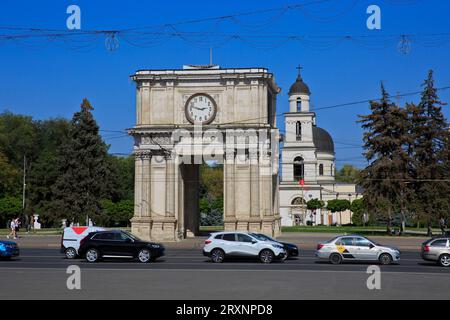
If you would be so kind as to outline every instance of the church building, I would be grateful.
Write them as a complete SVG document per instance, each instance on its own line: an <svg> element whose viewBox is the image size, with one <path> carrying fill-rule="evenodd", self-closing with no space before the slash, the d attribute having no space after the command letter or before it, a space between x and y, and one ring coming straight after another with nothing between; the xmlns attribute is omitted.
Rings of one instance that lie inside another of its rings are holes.
<svg viewBox="0 0 450 320"><path fill-rule="evenodd" d="M363 196L357 192L355 184L341 183L335 182L335 170L336 172L334 141L330 134L324 129L317 126L316 114L311 110L310 103L311 91L299 72L296 82L289 89L289 112L285 113L285 128L286 132L283 138L279 192L280 196L280 212L282 226L309 225L343 225L351 223L351 212L332 213L325 210L327 201L334 199L345 199L352 201ZM325 208L314 211L307 210L306 202L313 199L318 199L325 202Z"/></svg>

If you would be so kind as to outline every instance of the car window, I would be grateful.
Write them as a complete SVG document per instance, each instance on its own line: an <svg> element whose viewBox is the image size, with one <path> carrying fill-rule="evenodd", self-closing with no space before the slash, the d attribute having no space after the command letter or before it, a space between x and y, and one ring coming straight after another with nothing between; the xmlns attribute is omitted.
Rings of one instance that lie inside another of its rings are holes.
<svg viewBox="0 0 450 320"><path fill-rule="evenodd" d="M447 245L447 239L438 239L431 243L431 246L434 247L446 247Z"/></svg>
<svg viewBox="0 0 450 320"><path fill-rule="evenodd" d="M354 244L353 238L349 237L344 237L346 238L341 238L336 241L337 246L338 245L349 246L353 246Z"/></svg>
<svg viewBox="0 0 450 320"><path fill-rule="evenodd" d="M224 234L220 234L216 235L214 239L222 239L223 235Z"/></svg>
<svg viewBox="0 0 450 320"><path fill-rule="evenodd" d="M114 233L100 233L96 235L92 238L95 240L114 240Z"/></svg>
<svg viewBox="0 0 450 320"><path fill-rule="evenodd" d="M128 234L121 232L119 233L115 233L114 240L123 241L124 241L128 239L133 240Z"/></svg>
<svg viewBox="0 0 450 320"><path fill-rule="evenodd" d="M364 238L360 238L358 237L353 239L355 239L355 244L356 246L365 247L370 247L371 243L370 241Z"/></svg>
<svg viewBox="0 0 450 320"><path fill-rule="evenodd" d="M235 234L233 233L231 234L224 234L223 236L223 240L228 241L236 241L235 236Z"/></svg>
<svg viewBox="0 0 450 320"><path fill-rule="evenodd" d="M253 240L250 236L243 234L237 234L237 241L240 242L250 242L250 244Z"/></svg>

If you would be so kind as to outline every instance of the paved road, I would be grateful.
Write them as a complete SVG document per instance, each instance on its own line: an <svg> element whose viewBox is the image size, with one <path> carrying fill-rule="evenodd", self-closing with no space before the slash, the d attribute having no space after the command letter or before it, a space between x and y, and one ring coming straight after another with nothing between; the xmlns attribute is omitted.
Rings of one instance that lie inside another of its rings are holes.
<svg viewBox="0 0 450 320"><path fill-rule="evenodd" d="M23 248L21 258L11 261L0 261L0 272L2 287L0 299L34 298L41 299L96 299L100 298L113 299L301 299L422 299L450 299L450 269L444 269L422 261L417 252L408 251L403 252L401 264L381 267L381 290L368 290L366 282L369 275L365 272L370 264L346 264L337 266L318 262L314 259L312 250L303 250L300 258L267 265L251 261L234 261L221 264L213 264L196 249L172 249L167 251L167 256L152 264L141 264L130 261L115 260L89 264L81 260L67 260L55 249ZM81 290L68 290L66 284L68 276L66 270L69 265L78 265L81 269Z"/></svg>

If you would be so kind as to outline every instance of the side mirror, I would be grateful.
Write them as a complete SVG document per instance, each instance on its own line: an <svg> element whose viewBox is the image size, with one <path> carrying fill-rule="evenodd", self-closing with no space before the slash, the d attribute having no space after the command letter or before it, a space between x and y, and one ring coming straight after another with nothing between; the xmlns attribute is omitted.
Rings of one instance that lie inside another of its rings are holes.
<svg viewBox="0 0 450 320"><path fill-rule="evenodd" d="M252 240L252 244L256 244L257 242L258 241Z"/></svg>
<svg viewBox="0 0 450 320"><path fill-rule="evenodd" d="M126 238L125 241L127 243L131 243L134 241L132 239L128 238Z"/></svg>
<svg viewBox="0 0 450 320"><path fill-rule="evenodd" d="M371 243L369 246L370 249L374 248L375 246Z"/></svg>

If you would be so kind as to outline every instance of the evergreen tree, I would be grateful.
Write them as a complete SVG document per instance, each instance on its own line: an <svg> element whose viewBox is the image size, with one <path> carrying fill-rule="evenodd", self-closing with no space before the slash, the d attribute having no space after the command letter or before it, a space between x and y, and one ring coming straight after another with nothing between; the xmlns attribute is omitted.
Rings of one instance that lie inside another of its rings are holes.
<svg viewBox="0 0 450 320"><path fill-rule="evenodd" d="M91 112L93 108L87 99L84 99L80 111L74 114L69 131L67 143L62 145L57 161L59 176L53 188L54 201L53 212L61 217L67 218L75 222L83 223L88 215L91 218L97 223L101 222L101 198L105 193L105 186L104 182L109 174L107 162L107 147L99 135L99 128Z"/></svg>
<svg viewBox="0 0 450 320"><path fill-rule="evenodd" d="M423 84L424 89L421 96L421 102L416 106L413 105L409 106L410 111L411 135L414 140L412 147L412 173L415 180L413 186L416 199L414 202L416 211L421 218L427 221L428 233L431 237L432 231L431 232L432 223L448 213L449 207L448 198L449 186L448 182L442 181L446 178L445 165L445 139L448 134L448 124L442 112L442 108L445 104L439 100L436 89L434 85L433 71L429 71L428 77Z"/></svg>
<svg viewBox="0 0 450 320"><path fill-rule="evenodd" d="M370 103L371 114L364 116L360 116L362 127L365 131L364 136L364 156L370 164L362 170L359 179L359 183L365 190L365 194L370 196L364 197L365 206L379 219L387 221L387 232L391 235L393 216L396 210L403 211L404 200L407 193L407 187L410 177L408 170L409 159L407 150L409 125L406 111L400 108L390 101L391 100L382 83L381 88L382 98L378 101L374 101Z"/></svg>

